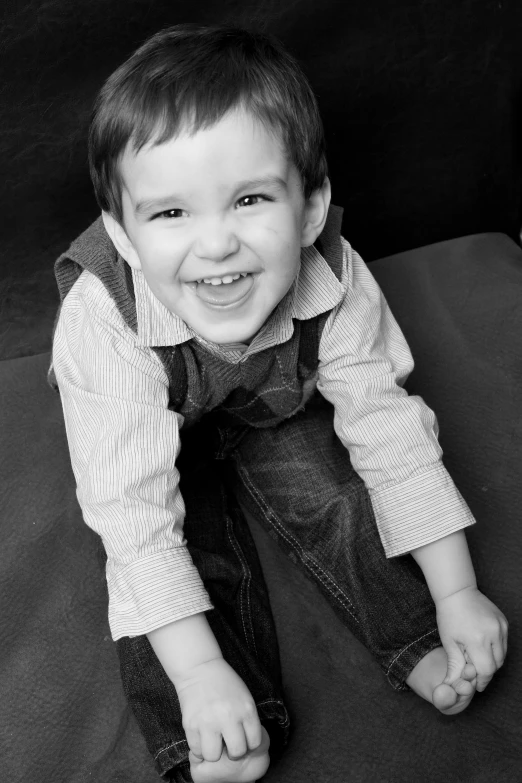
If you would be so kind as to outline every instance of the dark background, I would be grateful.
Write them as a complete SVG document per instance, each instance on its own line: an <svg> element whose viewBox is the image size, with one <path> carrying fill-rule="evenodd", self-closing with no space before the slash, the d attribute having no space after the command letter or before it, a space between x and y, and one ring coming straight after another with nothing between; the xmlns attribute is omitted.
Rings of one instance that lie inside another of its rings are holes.
<svg viewBox="0 0 522 783"><path fill-rule="evenodd" d="M468 534L481 586L511 620L510 651L504 668L463 715L447 720L411 694L394 695L363 649L347 632L304 576L285 559L265 532L253 528L270 590L282 654L284 686L296 730L287 756L268 773L272 781L415 783L522 783L522 735L520 630L522 538L520 529L522 438L522 250L499 231L518 241L521 218L521 164L522 0L220 0L17 0L1 0L0 17L0 358L25 357L0 363L0 456L1 494L0 598L4 598L0 638L0 780L81 783L143 783L157 779L122 693L107 625L105 586L96 561L97 540L80 518L58 399L45 382L57 296L52 274L52 261L97 214L86 165L86 131L92 99L106 76L153 31L178 21L233 22L276 33L301 60L318 95L326 126L335 202L345 207L344 234L367 261L468 234L481 235L374 262L373 270L410 344L417 364L408 390L422 395L438 415L446 465L479 522Z"/></svg>
<svg viewBox="0 0 522 783"><path fill-rule="evenodd" d="M403 250L470 233L499 230L517 239L521 220L521 166L516 144L520 134L520 98L522 74L522 4L517 0L320 0L222 0L119 0L4 0L0 26L1 139L0 144L1 277L23 278L37 270L49 269L55 257L97 214L86 165L86 133L91 103L104 78L149 35L164 26L181 21L237 23L277 34L303 64L318 97L325 123L335 203L345 206L344 234L367 261Z"/></svg>

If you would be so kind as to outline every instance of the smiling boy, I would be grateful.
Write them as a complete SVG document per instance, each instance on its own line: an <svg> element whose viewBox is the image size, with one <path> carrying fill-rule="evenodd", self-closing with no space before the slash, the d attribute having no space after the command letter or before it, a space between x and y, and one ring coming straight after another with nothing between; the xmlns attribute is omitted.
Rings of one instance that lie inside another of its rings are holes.
<svg viewBox="0 0 522 783"><path fill-rule="evenodd" d="M118 644L125 687L159 771L177 781L254 781L267 770L269 735L286 743L288 717L281 698L275 635L264 584L248 531L234 498L259 518L320 588L348 627L367 645L396 689L410 688L449 715L462 710L485 687L506 655L507 623L501 612L478 590L463 530L475 521L442 465L435 416L418 397L409 397L402 387L413 365L407 345L366 265L339 234L340 212L331 206L321 124L314 96L299 67L276 41L240 30L179 25L156 34L110 77L97 100L90 135L91 172L102 216L57 262L56 272L62 300L53 346L53 367L62 400L78 496L86 522L101 536L106 550L111 632Z"/></svg>
<svg viewBox="0 0 522 783"><path fill-rule="evenodd" d="M217 344L250 343L295 281L299 270L301 247L314 244L318 226L324 222L329 200L328 182L308 204L303 199L301 179L295 167L284 153L277 138L244 111L232 111L215 125L194 135L183 134L170 142L148 148L137 155L127 148L121 160L123 224L103 212L104 225L118 250L132 268L141 271L151 291L161 303L204 339Z"/></svg>

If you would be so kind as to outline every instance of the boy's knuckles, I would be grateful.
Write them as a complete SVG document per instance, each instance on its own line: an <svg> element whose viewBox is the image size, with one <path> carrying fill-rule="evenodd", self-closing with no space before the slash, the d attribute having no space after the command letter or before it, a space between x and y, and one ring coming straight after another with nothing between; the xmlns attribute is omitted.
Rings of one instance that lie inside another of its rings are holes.
<svg viewBox="0 0 522 783"><path fill-rule="evenodd" d="M212 728L217 724L221 725L228 724L237 720L240 715L240 711L230 704L215 704L215 703L200 711L199 715L194 718L197 722L198 727Z"/></svg>
<svg viewBox="0 0 522 783"><path fill-rule="evenodd" d="M220 759L222 754L222 750L214 750L212 751L205 751L204 756L204 760L210 762L216 762Z"/></svg>
<svg viewBox="0 0 522 783"><path fill-rule="evenodd" d="M230 760L236 761L241 759L246 755L247 749L244 745L242 747L237 745L231 745L231 747L227 746L227 754Z"/></svg>
<svg viewBox="0 0 522 783"><path fill-rule="evenodd" d="M204 732L208 733L216 731L216 727L219 722L215 715L214 715L201 712L193 716L187 721L182 723L184 729L186 734L191 734L196 736Z"/></svg>
<svg viewBox="0 0 522 783"><path fill-rule="evenodd" d="M254 703L247 703L243 709L243 718L247 721L251 721L257 718L257 709Z"/></svg>
<svg viewBox="0 0 522 783"><path fill-rule="evenodd" d="M476 648L480 648L489 647L493 638L499 636L499 626L494 624L493 624L488 627L484 628L479 631L471 632L468 638L468 644Z"/></svg>

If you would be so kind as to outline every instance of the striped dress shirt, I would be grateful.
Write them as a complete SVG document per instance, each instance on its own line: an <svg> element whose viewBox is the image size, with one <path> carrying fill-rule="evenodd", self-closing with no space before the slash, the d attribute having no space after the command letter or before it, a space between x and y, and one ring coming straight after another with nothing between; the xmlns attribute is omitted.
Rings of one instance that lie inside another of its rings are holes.
<svg viewBox="0 0 522 783"><path fill-rule="evenodd" d="M331 309L320 340L317 388L335 407L334 430L349 451L351 463L368 488L386 557L399 556L474 523L474 518L443 465L435 415L418 396L409 396L402 386L414 367L410 350L374 278L357 253L343 239L343 274L340 282L315 247L303 249L299 273L287 296L249 345L221 346L204 341L154 297L140 271L132 271L138 319L137 335L126 324L102 282L85 270L63 301L53 343L53 366L60 391L78 499L86 523L101 536L107 553L107 578L109 593L109 621L113 638L139 635L186 616L213 608L188 551L183 533L184 509L176 466L183 416L168 409L169 392L167 374L152 346L172 346L195 338L230 362L241 362L252 354L288 340L293 332L293 318L308 319Z"/></svg>

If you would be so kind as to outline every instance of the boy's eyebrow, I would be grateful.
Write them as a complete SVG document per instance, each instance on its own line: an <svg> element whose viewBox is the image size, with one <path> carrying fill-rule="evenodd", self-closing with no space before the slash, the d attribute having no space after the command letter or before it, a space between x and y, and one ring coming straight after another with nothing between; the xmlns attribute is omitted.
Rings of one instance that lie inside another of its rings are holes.
<svg viewBox="0 0 522 783"><path fill-rule="evenodd" d="M240 191L246 189L253 188L255 189L261 187L277 187L286 190L287 188L287 182L279 176L268 175L267 176L244 181L236 184L236 191Z"/></svg>
<svg viewBox="0 0 522 783"><path fill-rule="evenodd" d="M279 176L267 176L239 182L234 185L234 192L237 193L246 189L256 189L262 187L267 187L278 188L287 191L287 182ZM135 213L139 215L150 211L151 209L156 210L160 210L169 206L176 202L184 202L186 197L179 194L173 193L168 196L155 199L137 201L135 208Z"/></svg>

